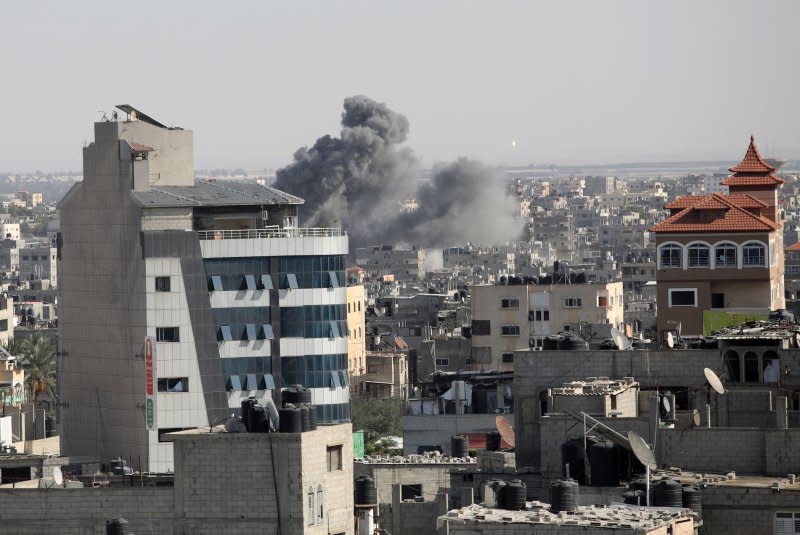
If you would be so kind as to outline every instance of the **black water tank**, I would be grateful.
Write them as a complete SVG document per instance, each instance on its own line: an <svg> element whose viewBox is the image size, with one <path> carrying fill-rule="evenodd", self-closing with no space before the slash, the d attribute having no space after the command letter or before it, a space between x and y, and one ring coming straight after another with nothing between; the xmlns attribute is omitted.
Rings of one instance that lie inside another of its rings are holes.
<svg viewBox="0 0 800 535"><path fill-rule="evenodd" d="M46 437L52 437L58 435L57 429L57 425L55 416L47 416L45 420L45 433Z"/></svg>
<svg viewBox="0 0 800 535"><path fill-rule="evenodd" d="M619 462L618 449L609 441L601 441L592 445L589 449L589 456L591 471L591 486L598 487L618 487L620 482L618 467Z"/></svg>
<svg viewBox="0 0 800 535"><path fill-rule="evenodd" d="M485 449L489 451L496 451L500 450L501 446L501 437L499 431L491 431L486 434L486 444Z"/></svg>
<svg viewBox="0 0 800 535"><path fill-rule="evenodd" d="M291 385L291 386L282 391L282 404L292 403L293 404L311 404L311 391L301 385Z"/></svg>
<svg viewBox="0 0 800 535"><path fill-rule="evenodd" d="M123 518L118 518L106 522L106 535L129 535L130 531L128 529L128 522Z"/></svg>
<svg viewBox="0 0 800 535"><path fill-rule="evenodd" d="M254 433L265 433L269 431L268 416L265 408L255 404L250 410L249 420L250 426L249 432Z"/></svg>
<svg viewBox="0 0 800 535"><path fill-rule="evenodd" d="M702 515L702 496L701 492L697 487L691 486L684 486L682 489L682 506L691 509L697 513Z"/></svg>
<svg viewBox="0 0 800 535"><path fill-rule="evenodd" d="M632 490L627 492L623 493L623 500L625 504L634 505L646 505L645 495L645 491L641 490Z"/></svg>
<svg viewBox="0 0 800 535"><path fill-rule="evenodd" d="M279 409L279 424L281 433L300 433L303 431L302 420L302 414L300 409L294 406L287 406Z"/></svg>
<svg viewBox="0 0 800 535"><path fill-rule="evenodd" d="M368 475L364 475L355 479L354 486L354 505L377 505L377 491L374 479Z"/></svg>
<svg viewBox="0 0 800 535"><path fill-rule="evenodd" d="M526 495L527 491L526 486L521 480L514 480L507 482L506 486L501 491L501 505L503 509L510 510L524 510L526 507Z"/></svg>
<svg viewBox="0 0 800 535"><path fill-rule="evenodd" d="M488 411L488 391L484 388L473 388L472 393L472 414L486 414Z"/></svg>
<svg viewBox="0 0 800 535"><path fill-rule="evenodd" d="M585 470L586 454L583 439L579 438L567 441L561 446L562 460L562 467L564 470L563 476L573 479L580 484L586 484L586 468ZM567 465L569 468L569 474L565 473Z"/></svg>
<svg viewBox="0 0 800 535"><path fill-rule="evenodd" d="M550 487L550 491L551 513L557 513L563 511L570 512L574 512L578 505L578 491L579 487L578 483L571 479L554 482Z"/></svg>
<svg viewBox="0 0 800 535"><path fill-rule="evenodd" d="M468 457L468 441L466 436L462 435L453 435L451 438L451 456L459 458Z"/></svg>
<svg viewBox="0 0 800 535"><path fill-rule="evenodd" d="M577 335L570 334L564 336L558 345L558 349L569 350L589 350L588 343Z"/></svg>
<svg viewBox="0 0 800 535"><path fill-rule="evenodd" d="M683 502L682 497L683 492L680 483L670 478L665 477L653 484L653 504L658 507L682 507Z"/></svg>
<svg viewBox="0 0 800 535"><path fill-rule="evenodd" d="M315 430L316 428L316 423L315 419L313 406L305 404L300 407L302 418L302 428L303 432Z"/></svg>
<svg viewBox="0 0 800 535"><path fill-rule="evenodd" d="M559 335L551 335L553 336L548 336L544 338L543 345L543 350L558 350L563 337Z"/></svg>
<svg viewBox="0 0 800 535"><path fill-rule="evenodd" d="M254 399L247 399L241 402L241 419L249 433L251 431L250 424L250 413L253 407L256 403Z"/></svg>

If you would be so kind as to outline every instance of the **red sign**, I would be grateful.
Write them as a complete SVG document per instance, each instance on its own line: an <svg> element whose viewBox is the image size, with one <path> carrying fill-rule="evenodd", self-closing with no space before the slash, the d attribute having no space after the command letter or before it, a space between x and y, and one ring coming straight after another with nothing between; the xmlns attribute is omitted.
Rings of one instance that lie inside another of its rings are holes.
<svg viewBox="0 0 800 535"><path fill-rule="evenodd" d="M147 337L146 340L145 363L146 373L146 392L147 396L154 396L154 390L153 386L154 380L153 357L153 343L151 337Z"/></svg>

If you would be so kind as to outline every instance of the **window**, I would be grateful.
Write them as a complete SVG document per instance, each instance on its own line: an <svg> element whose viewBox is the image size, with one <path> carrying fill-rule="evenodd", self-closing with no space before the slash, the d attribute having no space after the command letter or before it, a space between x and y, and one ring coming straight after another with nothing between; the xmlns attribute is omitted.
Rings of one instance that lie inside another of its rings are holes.
<svg viewBox="0 0 800 535"><path fill-rule="evenodd" d="M503 353L502 356L502 362L505 363L513 363L514 361L514 354L512 353Z"/></svg>
<svg viewBox="0 0 800 535"><path fill-rule="evenodd" d="M721 243L714 248L714 257L715 267L722 268L726 268L737 267L736 262L736 244L732 243Z"/></svg>
<svg viewBox="0 0 800 535"><path fill-rule="evenodd" d="M515 325L507 325L501 327L501 335L506 336L520 336L520 330L519 326Z"/></svg>
<svg viewBox="0 0 800 535"><path fill-rule="evenodd" d="M660 266L662 269L675 268L682 268L682 249L679 245L673 244L664 245L660 248L659 253Z"/></svg>
<svg viewBox="0 0 800 535"><path fill-rule="evenodd" d="M773 529L773 535L794 535L800 532L800 512L776 512Z"/></svg>
<svg viewBox="0 0 800 535"><path fill-rule="evenodd" d="M436 366L449 366L449 358L436 358L435 361Z"/></svg>
<svg viewBox="0 0 800 535"><path fill-rule="evenodd" d="M330 472L342 470L342 445L338 445L334 446L327 446L327 466L328 472Z"/></svg>
<svg viewBox="0 0 800 535"><path fill-rule="evenodd" d="M274 288L273 285L271 276L267 274L265 274L261 276L261 283L262 289L265 289L270 290Z"/></svg>
<svg viewBox="0 0 800 535"><path fill-rule="evenodd" d="M514 309L519 308L519 299L515 298L507 298L505 299L501 299L501 308L505 309L514 308Z"/></svg>
<svg viewBox="0 0 800 535"><path fill-rule="evenodd" d="M209 291L222 291L223 289L222 280L221 276L217 275L213 275L209 277L209 282L208 287Z"/></svg>
<svg viewBox="0 0 800 535"><path fill-rule="evenodd" d="M743 255L743 266L765 266L765 249L764 245L756 242L750 242L743 245L742 249Z"/></svg>
<svg viewBox="0 0 800 535"><path fill-rule="evenodd" d="M270 340L274 340L274 333L271 325L269 324L266 324L262 325L262 330L264 338L265 339Z"/></svg>
<svg viewBox="0 0 800 535"><path fill-rule="evenodd" d="M401 484L401 500L411 500L422 496L422 484Z"/></svg>
<svg viewBox="0 0 800 535"><path fill-rule="evenodd" d="M608 306L609 302L608 296L600 295L597 298L597 306L600 307L604 307ZM613 296L612 298L612 305L613 303Z"/></svg>
<svg viewBox="0 0 800 535"><path fill-rule="evenodd" d="M241 377L238 375L232 375L228 377L226 384L226 390L231 391L243 391Z"/></svg>
<svg viewBox="0 0 800 535"><path fill-rule="evenodd" d="M155 277L155 290L158 292L170 292L170 277Z"/></svg>
<svg viewBox="0 0 800 535"><path fill-rule="evenodd" d="M232 336L231 327L228 325L220 325L218 333L218 341L230 341L233 339Z"/></svg>
<svg viewBox="0 0 800 535"><path fill-rule="evenodd" d="M321 483L317 489L317 523L322 523L324 518L324 493Z"/></svg>
<svg viewBox="0 0 800 535"><path fill-rule="evenodd" d="M329 283L328 287L331 288L337 288L341 287L339 285L337 273L334 271L330 271L328 272L329 278Z"/></svg>
<svg viewBox="0 0 800 535"><path fill-rule="evenodd" d="M156 338L158 342L179 342L179 327L160 327L156 329Z"/></svg>
<svg viewBox="0 0 800 535"><path fill-rule="evenodd" d="M737 352L730 350L725 353L724 360L728 378L728 381L737 383L741 382L741 377L740 358Z"/></svg>
<svg viewBox="0 0 800 535"><path fill-rule="evenodd" d="M687 248L688 258L688 267L710 267L710 248L704 244L692 244Z"/></svg>
<svg viewBox="0 0 800 535"><path fill-rule="evenodd" d="M780 380L781 370L779 357L776 352L769 350L764 353L762 357L762 383L778 383Z"/></svg>
<svg viewBox="0 0 800 535"><path fill-rule="evenodd" d="M286 276L286 287L290 289L298 289L299 287L297 279L295 274L291 273L287 273Z"/></svg>
<svg viewBox="0 0 800 535"><path fill-rule="evenodd" d="M249 323L245 325L245 333L248 341L254 341L258 339L258 331L256 325L257 324Z"/></svg>
<svg viewBox="0 0 800 535"><path fill-rule="evenodd" d="M344 385L341 384L341 379L337 371L331 371L330 373L329 388L340 388Z"/></svg>
<svg viewBox="0 0 800 535"><path fill-rule="evenodd" d="M252 290L256 290L257 288L256 280L255 275L251 274L245 274L244 277L243 284L244 288L240 288L243 289Z"/></svg>
<svg viewBox="0 0 800 535"><path fill-rule="evenodd" d="M744 356L744 382L749 383L759 383L759 359L757 354L753 352L747 352Z"/></svg>
<svg viewBox="0 0 800 535"><path fill-rule="evenodd" d="M472 334L481 336L483 335L487 336L491 334L490 320L472 320Z"/></svg>
<svg viewBox="0 0 800 535"><path fill-rule="evenodd" d="M697 306L697 289L669 289L669 307L678 306L690 306L694 307Z"/></svg>
<svg viewBox="0 0 800 535"><path fill-rule="evenodd" d="M307 524L310 526L314 525L315 519L315 509L314 505L315 497L315 492L313 487L309 487L307 493Z"/></svg>
<svg viewBox="0 0 800 535"><path fill-rule="evenodd" d="M7 331L8 329L8 320L6 319L2 320L0 320L0 331Z"/></svg>
<svg viewBox="0 0 800 535"><path fill-rule="evenodd" d="M582 307L582 298L578 297L568 297L564 299L564 308L578 308Z"/></svg>
<svg viewBox="0 0 800 535"><path fill-rule="evenodd" d="M184 377L180 377L178 378L159 378L157 383L159 392L188 392L188 378Z"/></svg>

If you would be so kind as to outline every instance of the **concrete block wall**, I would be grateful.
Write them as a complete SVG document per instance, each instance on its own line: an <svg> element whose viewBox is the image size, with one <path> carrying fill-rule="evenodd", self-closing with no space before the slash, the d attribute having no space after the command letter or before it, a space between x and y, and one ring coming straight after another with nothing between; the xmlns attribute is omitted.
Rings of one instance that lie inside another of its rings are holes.
<svg viewBox="0 0 800 535"><path fill-rule="evenodd" d="M796 490L746 487L734 487L727 485L715 487L706 487L702 489L704 533L723 533L727 535L772 535L776 512L796 512L800 503L800 491Z"/></svg>
<svg viewBox="0 0 800 535"><path fill-rule="evenodd" d="M58 533L64 535L102 535L106 533L105 524L108 519L123 517L129 521L129 528L134 533L172 533L174 513L173 489L169 487L128 488L38 489L0 489L0 531L5 535L37 535L45 533Z"/></svg>
<svg viewBox="0 0 800 535"><path fill-rule="evenodd" d="M376 464L354 463L354 478L363 475L369 475L375 479L379 503L391 503L392 497L392 489L394 485L422 485L422 496L427 500L432 500L441 492L448 492L450 487L450 473L452 469L464 468L464 464L439 463L401 464Z"/></svg>

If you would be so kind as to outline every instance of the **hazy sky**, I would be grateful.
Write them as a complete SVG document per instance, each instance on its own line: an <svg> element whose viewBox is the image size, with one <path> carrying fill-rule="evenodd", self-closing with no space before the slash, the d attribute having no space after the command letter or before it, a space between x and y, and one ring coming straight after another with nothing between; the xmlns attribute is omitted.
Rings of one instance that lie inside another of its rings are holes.
<svg viewBox="0 0 800 535"><path fill-rule="evenodd" d="M92 137L92 123L116 104L130 103L163 122L194 130L196 167L278 167L290 162L295 149L326 133L337 134L344 97L363 93L408 116L411 126L408 144L426 165L465 155L493 164L606 162L690 159L736 159L742 155L752 132L766 154L800 159L800 126L798 122L800 1L710 1L436 1L202 2L100 1L4 2L0 24L2 82L0 105L0 171L80 169L81 146Z"/></svg>

